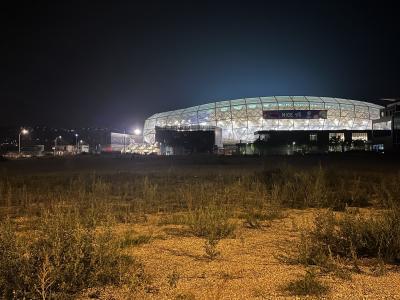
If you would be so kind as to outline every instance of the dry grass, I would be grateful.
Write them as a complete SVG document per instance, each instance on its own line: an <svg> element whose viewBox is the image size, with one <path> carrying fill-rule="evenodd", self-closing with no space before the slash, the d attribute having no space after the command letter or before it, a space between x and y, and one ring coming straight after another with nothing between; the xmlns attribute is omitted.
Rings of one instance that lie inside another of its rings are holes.
<svg viewBox="0 0 400 300"><path fill-rule="evenodd" d="M400 297L396 286L400 285L400 276L394 264L398 258L398 218L396 206L400 197L400 175L388 175L360 172L343 172L319 167L302 170L286 167L244 174L238 172L180 173L168 168L156 173L141 174L136 172L85 174L58 173L50 175L8 175L4 173L0 178L0 213L2 218L0 240L0 291L5 299L17 292L17 297L50 299L64 297L93 298L194 299L237 299L285 297L296 294L325 294L331 298L361 297ZM318 267L318 273L303 273L311 264ZM362 207L363 215L348 207ZM384 211L385 216L370 213L377 210ZM328 207L330 216L321 214ZM324 286L318 285L321 278Z"/></svg>

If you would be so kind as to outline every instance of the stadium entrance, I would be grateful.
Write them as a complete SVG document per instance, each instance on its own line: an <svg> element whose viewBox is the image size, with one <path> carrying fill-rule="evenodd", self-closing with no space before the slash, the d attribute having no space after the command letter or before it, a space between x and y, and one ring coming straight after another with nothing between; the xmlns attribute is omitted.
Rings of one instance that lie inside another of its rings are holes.
<svg viewBox="0 0 400 300"><path fill-rule="evenodd" d="M214 153L222 146L221 139L221 128L210 126L201 126L198 125L194 126L175 126L155 127L155 140L160 144L160 155L185 155L195 153Z"/></svg>

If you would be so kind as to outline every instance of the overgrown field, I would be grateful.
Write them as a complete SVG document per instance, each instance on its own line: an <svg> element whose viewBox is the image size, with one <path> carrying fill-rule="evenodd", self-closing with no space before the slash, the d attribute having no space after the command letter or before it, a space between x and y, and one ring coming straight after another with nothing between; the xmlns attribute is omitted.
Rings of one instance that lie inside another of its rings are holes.
<svg viewBox="0 0 400 300"><path fill-rule="evenodd" d="M251 172L215 170L210 164L210 172L198 172L195 165L190 173L168 168L146 173L124 171L63 173L18 174L3 172L0 178L0 295L5 299L66 299L75 298L128 299L132 298L177 299L224 299L271 298L304 295L344 298L381 297L399 298L400 274L397 266L400 262L400 173L391 173L344 170L338 168L315 166L306 169L292 168L289 164L282 167L258 169ZM381 290L367 289L376 286Z"/></svg>

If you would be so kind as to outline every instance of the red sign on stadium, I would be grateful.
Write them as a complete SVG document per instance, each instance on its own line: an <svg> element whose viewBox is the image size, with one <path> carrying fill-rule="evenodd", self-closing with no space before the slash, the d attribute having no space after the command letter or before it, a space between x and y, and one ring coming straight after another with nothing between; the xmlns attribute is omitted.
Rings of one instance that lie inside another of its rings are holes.
<svg viewBox="0 0 400 300"><path fill-rule="evenodd" d="M263 111L263 118L266 119L327 119L327 110L270 110L266 111Z"/></svg>

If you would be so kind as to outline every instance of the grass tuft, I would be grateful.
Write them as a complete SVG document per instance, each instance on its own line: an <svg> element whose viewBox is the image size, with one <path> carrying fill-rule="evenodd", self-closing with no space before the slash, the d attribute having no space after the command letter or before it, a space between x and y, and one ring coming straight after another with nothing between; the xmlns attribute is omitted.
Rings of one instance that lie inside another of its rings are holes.
<svg viewBox="0 0 400 300"><path fill-rule="evenodd" d="M288 292L292 295L307 296L307 295L314 296L319 296L325 294L329 291L329 288L319 281L314 271L312 270L307 270L304 276L294 281L288 283L283 289Z"/></svg>

